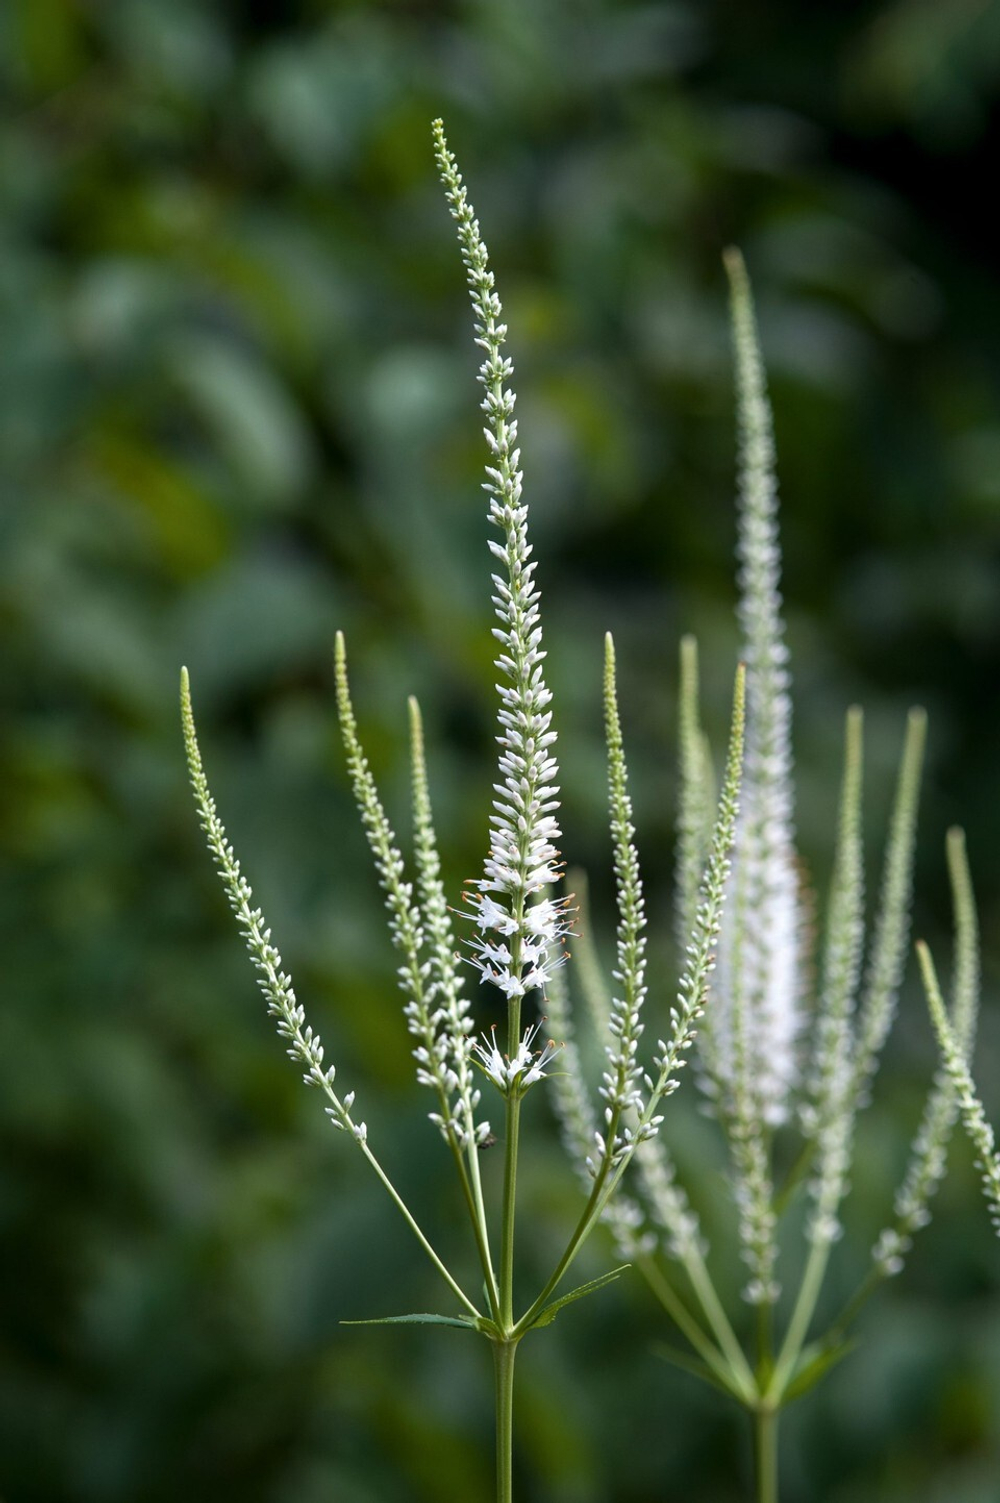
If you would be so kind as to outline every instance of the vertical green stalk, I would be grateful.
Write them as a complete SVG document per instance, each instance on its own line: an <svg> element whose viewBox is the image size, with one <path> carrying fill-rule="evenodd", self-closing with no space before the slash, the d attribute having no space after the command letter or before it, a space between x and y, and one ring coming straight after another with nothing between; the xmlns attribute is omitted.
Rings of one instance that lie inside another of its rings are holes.
<svg viewBox="0 0 1000 1503"><path fill-rule="evenodd" d="M515 1085L508 1093L505 1104L504 1172L501 1223L501 1243L499 1276L500 1324L506 1334L513 1326L513 1274L516 1197L516 1179L521 1101L520 1094ZM518 1000L513 998L509 1006L508 1054L512 1059L517 1051L520 1040L520 1010Z"/></svg>
<svg viewBox="0 0 1000 1503"><path fill-rule="evenodd" d="M779 1410L763 1403L754 1411L754 1451L756 1503L778 1503L778 1428Z"/></svg>
<svg viewBox="0 0 1000 1503"><path fill-rule="evenodd" d="M521 1098L516 1086L508 1093L505 1104L505 1136L499 1279L500 1323L504 1338L493 1342L495 1388L497 1503L512 1503L513 1383L517 1341L506 1338L513 1326L513 1277L517 1163ZM511 999L508 1010L508 1054L513 1059L520 1042L520 1003L517 997Z"/></svg>
<svg viewBox="0 0 1000 1503"><path fill-rule="evenodd" d="M497 1503L512 1503L512 1455L514 1366L517 1346L517 1341L493 1340L493 1346L496 1404Z"/></svg>

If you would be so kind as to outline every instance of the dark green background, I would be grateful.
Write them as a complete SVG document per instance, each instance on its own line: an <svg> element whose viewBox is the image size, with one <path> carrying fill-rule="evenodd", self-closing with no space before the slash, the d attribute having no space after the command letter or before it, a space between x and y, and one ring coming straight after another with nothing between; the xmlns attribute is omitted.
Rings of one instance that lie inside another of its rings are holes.
<svg viewBox="0 0 1000 1503"><path fill-rule="evenodd" d="M595 0L252 4L151 0L9 0L0 10L0 615L4 720L0 767L3 995L0 1025L0 1485L6 1503L466 1503L491 1496L491 1396L486 1346L452 1331L357 1331L341 1319L447 1305L445 1294L351 1145L333 1133L281 1054L200 841L185 783L176 708L178 665L190 664L208 771L221 809L311 1015L360 1100L374 1143L458 1266L473 1277L444 1156L413 1083L378 895L345 780L330 699L332 633L346 630L361 729L395 818L405 821L405 693L420 694L451 891L481 867L493 754L488 579L475 356L460 261L431 162L429 121L443 115L488 239L508 317L563 767L565 854L590 868L601 933L610 934L599 693L602 631L613 628L654 932L654 1009L668 998L676 640L688 628L702 639L707 717L719 744L733 665L733 420L721 247L742 244L756 284L779 443L803 857L821 894L828 874L843 709L857 699L867 707L872 886L905 707L925 703L931 718L916 924L948 966L944 829L965 822L988 950L998 922L1000 355L995 212L1000 5L954 0L804 6L791 0L640 4ZM1000 1489L1000 1261L963 1138L935 1216L905 1272L865 1313L857 1351L786 1423L786 1503L995 1503ZM743 1418L651 1354L666 1327L635 1277L564 1315L519 1358L521 1503L735 1503L749 1494ZM860 1140L858 1181L833 1269L830 1309L859 1276L901 1170L934 1056L911 965L898 1029ZM544 1274L579 1205L536 1091L521 1223L525 1293ZM670 1106L669 1132L716 1242L731 1242L719 1147L688 1086ZM997 1117L995 971L989 960L978 1074ZM612 1255L597 1238L582 1266L596 1275ZM793 1231L784 1267L790 1283L802 1241Z"/></svg>

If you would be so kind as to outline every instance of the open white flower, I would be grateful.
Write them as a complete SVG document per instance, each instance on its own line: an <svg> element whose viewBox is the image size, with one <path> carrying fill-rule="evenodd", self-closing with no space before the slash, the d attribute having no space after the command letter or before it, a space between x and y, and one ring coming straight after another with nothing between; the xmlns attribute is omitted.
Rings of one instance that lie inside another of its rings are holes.
<svg viewBox="0 0 1000 1503"><path fill-rule="evenodd" d="M521 1094L545 1075L547 1066L563 1047L550 1039L541 1050L533 1050L532 1046L545 1019L526 1029L513 1059L502 1055L496 1041L494 1025L489 1035L482 1034L484 1042L475 1044L473 1053L478 1057L477 1061L503 1095Z"/></svg>

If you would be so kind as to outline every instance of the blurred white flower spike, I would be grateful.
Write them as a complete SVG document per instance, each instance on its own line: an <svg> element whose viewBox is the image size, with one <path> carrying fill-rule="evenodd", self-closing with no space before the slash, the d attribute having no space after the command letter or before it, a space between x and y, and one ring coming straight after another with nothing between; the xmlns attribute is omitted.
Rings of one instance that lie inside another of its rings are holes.
<svg viewBox="0 0 1000 1503"><path fill-rule="evenodd" d="M747 272L738 251L725 256L731 285L733 334L739 398L740 464L738 552L740 593L738 615L743 639L741 651L747 668L747 738L740 814L708 1031L712 1068L728 1099L724 1107L735 1111L741 1093L753 1098L751 1108L769 1128L786 1121L799 1072L797 1048L803 1024L802 958L806 934L794 840L790 678L781 609L780 580L781 562L772 424Z"/></svg>

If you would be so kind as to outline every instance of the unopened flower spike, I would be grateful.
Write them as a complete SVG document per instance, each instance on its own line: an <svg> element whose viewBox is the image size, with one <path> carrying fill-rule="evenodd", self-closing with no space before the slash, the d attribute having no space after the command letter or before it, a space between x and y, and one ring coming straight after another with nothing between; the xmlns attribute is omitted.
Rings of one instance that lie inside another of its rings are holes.
<svg viewBox="0 0 1000 1503"><path fill-rule="evenodd" d="M190 778L201 823L230 904L242 932L271 1015L276 1019L278 1034L286 1040L288 1057L304 1067L304 1082L320 1089L328 1102L326 1112L333 1126L346 1131L362 1152L424 1250L459 1303L472 1318L479 1318L479 1311L444 1265L369 1145L367 1124L354 1118L354 1090L342 1096L336 1088L336 1067L325 1062L325 1050L318 1033L305 1020L305 1013L259 908L253 907L253 895L220 819L204 773L196 732L187 669L181 669L181 717Z"/></svg>
<svg viewBox="0 0 1000 1503"><path fill-rule="evenodd" d="M941 994L931 954L926 944L918 941L917 950L926 997L946 1072L960 1108L967 1134L976 1153L976 1163L981 1175L983 1189L994 1228L1000 1236L1000 1156L997 1151L995 1133L987 1117L972 1076L960 1032L956 1030L954 1018L949 1019Z"/></svg>
<svg viewBox="0 0 1000 1503"><path fill-rule="evenodd" d="M921 1121L913 1140L906 1173L895 1198L893 1223L883 1229L872 1251L874 1278L892 1277L902 1270L916 1232L930 1220L930 1203L944 1176L951 1133L962 1102L965 1084L955 1081L945 1059L928 1094ZM964 832L957 827L947 831L946 854L952 897L954 932L954 969L951 1007L946 1029L966 1064L971 1060L977 1030L980 984L980 944L977 908L966 852ZM925 989L938 987L929 951L918 949ZM933 1019L936 1006L929 1000Z"/></svg>

